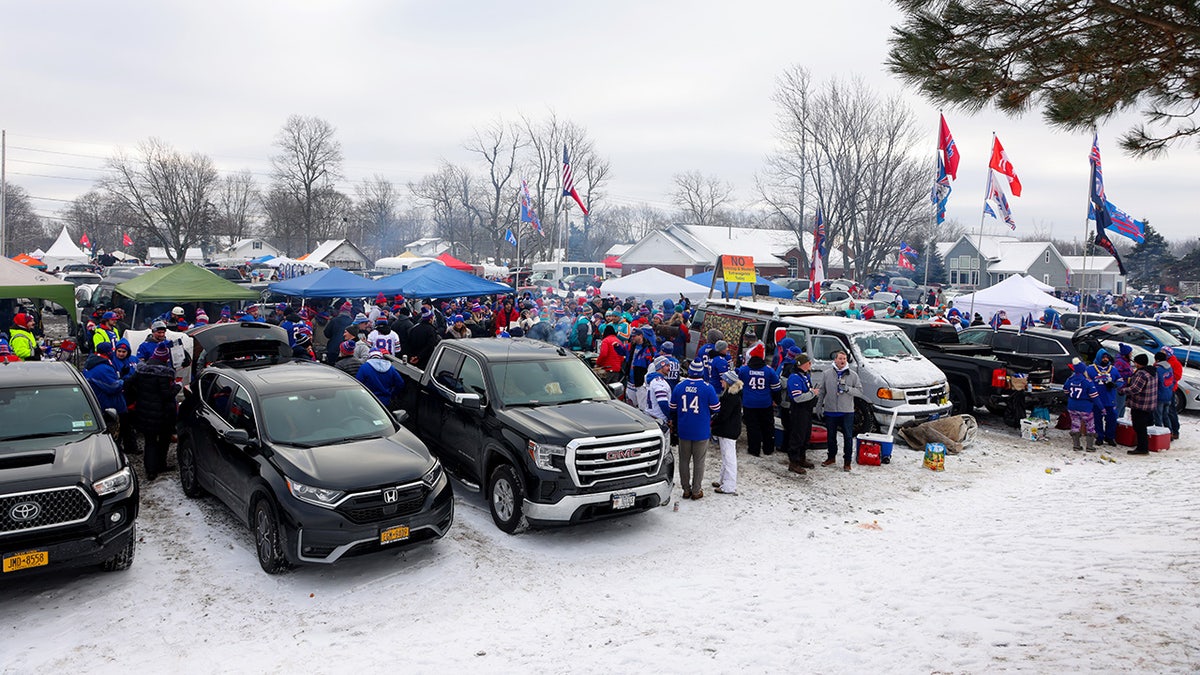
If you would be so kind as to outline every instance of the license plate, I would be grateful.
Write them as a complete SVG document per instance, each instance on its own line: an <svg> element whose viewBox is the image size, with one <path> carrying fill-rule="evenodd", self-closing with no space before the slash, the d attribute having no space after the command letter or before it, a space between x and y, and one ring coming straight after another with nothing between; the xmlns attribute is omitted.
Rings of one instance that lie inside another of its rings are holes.
<svg viewBox="0 0 1200 675"><path fill-rule="evenodd" d="M934 413L930 415L929 420L931 421L939 419L941 415L940 413Z"/></svg>
<svg viewBox="0 0 1200 675"><path fill-rule="evenodd" d="M409 527L405 526L396 526L381 531L380 536L380 544L386 544L407 539L410 534Z"/></svg>
<svg viewBox="0 0 1200 675"><path fill-rule="evenodd" d="M13 572L36 567L44 566L48 564L48 551L31 551L7 557L3 559L3 573Z"/></svg>
<svg viewBox="0 0 1200 675"><path fill-rule="evenodd" d="M612 495L612 508L615 510L630 508L635 505L636 497L636 493L632 492L626 493L617 493Z"/></svg>

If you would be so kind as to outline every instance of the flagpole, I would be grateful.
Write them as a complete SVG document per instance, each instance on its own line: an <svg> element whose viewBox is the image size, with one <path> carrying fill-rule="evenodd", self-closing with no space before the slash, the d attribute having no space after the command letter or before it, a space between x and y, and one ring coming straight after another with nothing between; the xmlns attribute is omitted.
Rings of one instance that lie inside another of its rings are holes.
<svg viewBox="0 0 1200 675"><path fill-rule="evenodd" d="M1083 279L1080 285L1080 289L1078 305L1078 312L1083 313L1084 298L1086 293L1087 283L1088 257L1091 252L1093 247L1089 245L1089 222L1085 213L1084 222L1085 227L1083 239L1084 253ZM1092 185L1095 179L1095 168L1092 164L1090 154L1089 155L1089 173L1088 196L1089 212L1092 207L1091 195ZM1098 140L1097 129L1093 124L1093 133L1094 143L1098 145Z"/></svg>
<svg viewBox="0 0 1200 675"><path fill-rule="evenodd" d="M981 209L979 231L977 237L976 247L980 262L980 280L985 272L983 261L983 253L981 249L985 215L984 209ZM990 164L990 149L989 151L989 162L986 173L985 192L985 206L989 197L992 175L992 170ZM971 302L969 310L969 321L974 321L974 311L975 297L979 290L979 285L975 283L975 290L971 295ZM993 132L993 148L995 143L995 132ZM974 270L968 270L968 275L972 274Z"/></svg>

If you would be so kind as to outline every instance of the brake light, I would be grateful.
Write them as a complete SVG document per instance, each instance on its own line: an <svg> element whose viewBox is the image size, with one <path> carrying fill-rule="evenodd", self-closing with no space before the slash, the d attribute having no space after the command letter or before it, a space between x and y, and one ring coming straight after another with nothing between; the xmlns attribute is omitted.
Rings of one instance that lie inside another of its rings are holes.
<svg viewBox="0 0 1200 675"><path fill-rule="evenodd" d="M1007 373L1006 368L997 368L993 370L992 377L992 386L998 388L1003 388L1007 387Z"/></svg>

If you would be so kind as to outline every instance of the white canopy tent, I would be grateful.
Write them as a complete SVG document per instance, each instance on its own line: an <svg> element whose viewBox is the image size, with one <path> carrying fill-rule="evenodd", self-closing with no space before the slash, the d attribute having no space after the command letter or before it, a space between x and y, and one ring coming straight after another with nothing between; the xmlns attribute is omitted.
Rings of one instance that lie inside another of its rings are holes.
<svg viewBox="0 0 1200 675"><path fill-rule="evenodd" d="M1022 275L1031 285L1040 290L1047 293L1052 293L1055 289L1055 287L1038 280L1029 275Z"/></svg>
<svg viewBox="0 0 1200 675"><path fill-rule="evenodd" d="M1015 274L993 286L970 294L953 298L954 305L962 311L979 313L986 323L998 311L1005 311L1010 321L1016 325L1021 317L1031 313L1035 319L1040 319L1045 309L1050 307L1067 312L1075 308L1071 304L1046 293L1031 283L1033 280Z"/></svg>
<svg viewBox="0 0 1200 675"><path fill-rule="evenodd" d="M90 259L72 240L65 226L54 243L41 257L42 262L46 264L48 270L52 271L68 264L87 263Z"/></svg>
<svg viewBox="0 0 1200 675"><path fill-rule="evenodd" d="M667 299L677 300L681 294L695 302L708 298L709 288L655 268L650 268L636 273L604 281L600 289L601 293L606 295L611 294L621 298L632 296L640 300L650 300L657 302Z"/></svg>

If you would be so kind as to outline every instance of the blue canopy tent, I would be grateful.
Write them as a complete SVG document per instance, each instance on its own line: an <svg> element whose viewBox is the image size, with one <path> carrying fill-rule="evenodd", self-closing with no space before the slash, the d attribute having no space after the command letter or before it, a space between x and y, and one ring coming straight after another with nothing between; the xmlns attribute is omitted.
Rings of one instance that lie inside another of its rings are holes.
<svg viewBox="0 0 1200 675"><path fill-rule="evenodd" d="M728 296L724 295L725 285L722 280L717 280L713 293L718 297L743 297L752 295L753 291L752 285L747 283L737 284L732 283L728 284L729 292ZM768 286L769 297L788 298L794 298L794 293L787 288L760 277L756 277L755 284ZM688 280L708 288L712 286L714 272L708 271L687 277Z"/></svg>
<svg viewBox="0 0 1200 675"><path fill-rule="evenodd" d="M363 278L339 268L330 268L279 282L269 284L268 291L282 295L306 298L348 298L375 297L382 289L377 282Z"/></svg>
<svg viewBox="0 0 1200 675"><path fill-rule="evenodd" d="M411 298L450 298L470 296L513 293L514 289L508 285L483 279L467 272L456 270L445 265L429 264L376 280L377 288L386 295L401 294Z"/></svg>
<svg viewBox="0 0 1200 675"><path fill-rule="evenodd" d="M261 264L265 263L270 260L274 259L276 256L268 254L250 260L247 264L252 265Z"/></svg>

